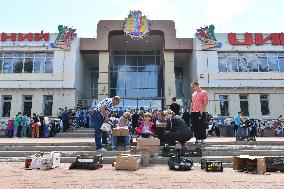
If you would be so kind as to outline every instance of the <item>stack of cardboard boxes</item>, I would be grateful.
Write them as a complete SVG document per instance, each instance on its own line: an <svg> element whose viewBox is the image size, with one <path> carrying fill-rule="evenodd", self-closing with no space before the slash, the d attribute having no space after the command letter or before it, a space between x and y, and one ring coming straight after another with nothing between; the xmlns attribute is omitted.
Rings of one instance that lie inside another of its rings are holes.
<svg viewBox="0 0 284 189"><path fill-rule="evenodd" d="M159 152L160 139L156 138L138 138L137 141L137 145L136 150L137 152L142 151L149 151L151 157L152 156L153 156Z"/></svg>

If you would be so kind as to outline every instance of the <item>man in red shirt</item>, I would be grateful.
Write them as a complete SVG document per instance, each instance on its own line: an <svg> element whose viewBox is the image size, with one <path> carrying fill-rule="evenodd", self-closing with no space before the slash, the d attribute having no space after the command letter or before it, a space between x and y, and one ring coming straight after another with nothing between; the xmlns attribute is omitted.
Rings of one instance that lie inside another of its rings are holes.
<svg viewBox="0 0 284 189"><path fill-rule="evenodd" d="M193 91L192 98L191 107L189 111L191 112L191 118L192 126L195 138L196 138L195 144L197 145L204 144L204 140L206 139L206 124L205 126L206 120L206 116L204 116L206 113L206 109L208 102L208 93L204 90L202 90L199 83L197 82L193 82L191 85Z"/></svg>

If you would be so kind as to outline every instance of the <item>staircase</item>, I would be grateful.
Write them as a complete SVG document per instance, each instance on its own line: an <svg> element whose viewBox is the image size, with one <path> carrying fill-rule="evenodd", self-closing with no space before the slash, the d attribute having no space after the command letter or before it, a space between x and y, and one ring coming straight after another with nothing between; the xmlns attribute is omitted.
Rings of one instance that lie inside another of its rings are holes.
<svg viewBox="0 0 284 189"><path fill-rule="evenodd" d="M94 130L91 128L74 128L76 129L67 130L67 132L61 132L57 133L55 137L58 138L94 138Z"/></svg>
<svg viewBox="0 0 284 189"><path fill-rule="evenodd" d="M50 138L49 142L32 143L30 142L19 142L21 139L15 142L0 143L0 162L7 162L24 161L27 155L42 151L46 152L51 151L61 151L61 162L68 163L75 161L77 155L82 154L94 155L99 154L104 154L104 163L109 164L113 163L115 160L115 156L119 155L125 151L115 151L95 152L95 143L89 141L94 141L93 129L81 128L74 131L69 131L65 133L58 133L54 140L60 136L60 141L54 142ZM239 142L209 142L203 147L201 147L203 159L218 160L222 161L224 167L232 167L232 157L238 155L265 156L284 156L284 140L277 140L279 141L273 141ZM150 163L155 164L167 164L168 158L166 157L156 156L151 158ZM202 157L192 157L194 163L200 163ZM197 147L191 144L193 143L188 141L187 145L189 149L194 149ZM75 137L80 139L80 142L75 142ZM162 145L160 148L160 155L162 150ZM61 137L65 137L67 142ZM84 137L85 139L87 142L84 141Z"/></svg>

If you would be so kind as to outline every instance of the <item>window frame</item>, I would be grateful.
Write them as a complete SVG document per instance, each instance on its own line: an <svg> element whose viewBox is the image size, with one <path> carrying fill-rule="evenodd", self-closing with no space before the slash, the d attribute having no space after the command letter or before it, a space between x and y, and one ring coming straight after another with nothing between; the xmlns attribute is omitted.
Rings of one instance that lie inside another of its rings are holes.
<svg viewBox="0 0 284 189"><path fill-rule="evenodd" d="M2 117L10 117L11 115L12 103L12 99L13 99L12 95L2 95ZM4 116L4 106L5 102L10 102L10 105L9 116ZM9 97L10 99L9 100L5 99L5 97Z"/></svg>

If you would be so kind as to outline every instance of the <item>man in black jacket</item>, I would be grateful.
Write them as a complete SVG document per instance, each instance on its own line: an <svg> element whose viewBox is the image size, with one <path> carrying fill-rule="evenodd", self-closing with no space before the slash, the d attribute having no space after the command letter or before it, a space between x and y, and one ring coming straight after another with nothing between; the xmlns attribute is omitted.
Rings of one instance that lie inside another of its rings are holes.
<svg viewBox="0 0 284 189"><path fill-rule="evenodd" d="M181 119L175 116L174 115L173 111L169 110L167 110L164 112L167 122L166 130L163 136L163 141L164 141L170 145L175 145L176 140L177 141L184 145L185 142L190 140L192 137L192 133L190 129L184 121L184 120Z"/></svg>

